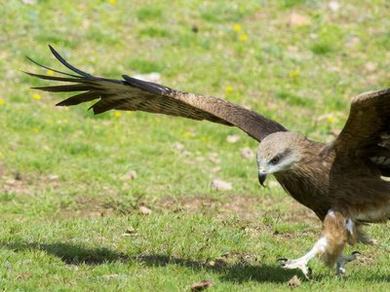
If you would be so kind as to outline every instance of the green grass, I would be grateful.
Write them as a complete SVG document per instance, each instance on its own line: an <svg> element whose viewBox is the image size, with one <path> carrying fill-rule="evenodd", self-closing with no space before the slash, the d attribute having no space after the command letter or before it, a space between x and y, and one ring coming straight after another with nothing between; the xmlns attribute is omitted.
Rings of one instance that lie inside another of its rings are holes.
<svg viewBox="0 0 390 292"><path fill-rule="evenodd" d="M326 1L196 1L61 1L38 1L33 6L10 0L0 5L1 24L0 29L0 196L0 287L6 291L62 290L184 291L194 283L209 278L214 284L211 291L264 291L289 289L286 282L298 272L281 270L275 261L279 256L298 257L309 249L320 232L321 225L310 212L292 200L272 180L268 189L260 189L257 182L255 161L242 158L240 152L245 146L255 150L258 144L238 130L211 124L140 113L107 113L94 117L85 105L67 109L53 107L62 97L33 91L28 87L46 84L22 74L21 70L47 73L26 61L25 54L50 66L59 67L46 47L51 43L73 64L92 73L117 78L122 74L160 72L163 84L184 90L223 97L250 107L314 139L330 141L333 131L341 129L345 121L350 97L371 89L389 87L389 11L385 0L365 1L340 1L340 10L332 11ZM349 249L362 251L364 258L348 267L348 277L343 281L317 261L313 262L314 281L302 281L301 290L389 291L389 252L384 248L357 246ZM388 224L369 227L370 234L389 248ZM209 185L215 177L233 183L232 191L216 192ZM309 20L305 25L288 23L293 11ZM239 135L240 140L233 144L226 142L227 135ZM144 216L140 211L140 206L147 206L153 213ZM127 178L128 171L135 171L137 175L133 181Z"/></svg>

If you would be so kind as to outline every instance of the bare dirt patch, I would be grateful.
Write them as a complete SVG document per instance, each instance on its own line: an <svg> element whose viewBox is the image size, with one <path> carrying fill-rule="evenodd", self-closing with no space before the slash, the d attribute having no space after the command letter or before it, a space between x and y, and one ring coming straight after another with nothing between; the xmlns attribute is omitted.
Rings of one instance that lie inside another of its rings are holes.
<svg viewBox="0 0 390 292"><path fill-rule="evenodd" d="M232 195L218 199L205 196L196 196L175 198L167 196L161 199L155 204L157 209L164 211L173 212L202 213L202 214L215 215L221 218L225 218L229 216L235 216L243 220L247 220L251 221L256 220L266 215L280 217L281 220L287 220L295 222L313 222L316 218L311 211L286 196L285 198L279 199L261 196ZM282 204L289 212L280 212L276 210L271 210L275 203Z"/></svg>
<svg viewBox="0 0 390 292"><path fill-rule="evenodd" d="M166 197L161 199L157 204L158 208L170 212L175 212L198 213L221 216L225 217L229 215L235 215L244 219L248 219L259 216L261 215L262 211L257 208L262 200L260 200L254 197L246 196L240 196L230 196L219 199L203 196L179 197L181 198Z"/></svg>
<svg viewBox="0 0 390 292"><path fill-rule="evenodd" d="M54 188L58 188L60 185L59 177L53 174L48 176L43 175L39 176L40 175L25 174L18 171L9 171L4 167L0 164L0 193L6 194L27 195L31 195L38 192L45 190Z"/></svg>
<svg viewBox="0 0 390 292"><path fill-rule="evenodd" d="M109 216L115 213L114 209L107 206L101 199L92 197L80 197L82 196L76 198L74 203L62 209L58 213L58 218L91 218L104 217Z"/></svg>

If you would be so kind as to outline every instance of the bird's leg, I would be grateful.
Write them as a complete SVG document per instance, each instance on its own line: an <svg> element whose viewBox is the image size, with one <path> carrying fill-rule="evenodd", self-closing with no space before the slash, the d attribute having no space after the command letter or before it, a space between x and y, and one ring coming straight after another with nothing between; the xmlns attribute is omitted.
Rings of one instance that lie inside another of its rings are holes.
<svg viewBox="0 0 390 292"><path fill-rule="evenodd" d="M330 210L327 214L324 220L321 238L317 241L309 252L300 258L292 260L282 259L280 261L282 267L286 269L300 269L307 279L310 275L311 271L307 265L309 261L319 254L327 265L332 266L341 255L348 238L349 230L354 226L339 212Z"/></svg>
<svg viewBox="0 0 390 292"><path fill-rule="evenodd" d="M348 263L353 261L357 259L360 254L359 252L355 251L350 255L348 256L341 255L337 260L336 263L336 275L340 276L344 276L346 272L345 265Z"/></svg>
<svg viewBox="0 0 390 292"><path fill-rule="evenodd" d="M297 269L301 270L304 275L308 280L311 275L311 270L308 266L308 262L312 259L317 255L324 252L325 247L326 249L327 242L326 238L322 237L315 243L315 244L311 250L308 253L301 257L297 259L290 260L283 258L278 260L283 268L288 269Z"/></svg>
<svg viewBox="0 0 390 292"><path fill-rule="evenodd" d="M376 240L370 238L363 230L363 225L356 224L350 219L346 219L346 225L348 233L348 242L352 245L356 243L361 243L371 245L377 244ZM355 260L360 256L360 252L354 251L348 256L341 255L337 258L336 263L336 275L340 276L344 276L346 272L345 266L346 264Z"/></svg>

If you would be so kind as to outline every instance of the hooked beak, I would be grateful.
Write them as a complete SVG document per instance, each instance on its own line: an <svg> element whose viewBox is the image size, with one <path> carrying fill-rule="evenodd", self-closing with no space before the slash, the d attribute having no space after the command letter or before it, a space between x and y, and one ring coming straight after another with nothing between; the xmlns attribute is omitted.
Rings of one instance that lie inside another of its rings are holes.
<svg viewBox="0 0 390 292"><path fill-rule="evenodd" d="M264 187L264 183L266 179L267 175L267 173L259 173L258 176L259 181L260 185Z"/></svg>

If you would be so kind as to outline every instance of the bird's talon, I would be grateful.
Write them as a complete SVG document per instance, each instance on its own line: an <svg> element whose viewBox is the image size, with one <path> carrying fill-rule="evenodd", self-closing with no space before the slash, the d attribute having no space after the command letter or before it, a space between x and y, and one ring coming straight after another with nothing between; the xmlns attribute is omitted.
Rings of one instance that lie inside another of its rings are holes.
<svg viewBox="0 0 390 292"><path fill-rule="evenodd" d="M277 261L280 265L282 265L288 261L288 259L283 257L282 258L278 258Z"/></svg>
<svg viewBox="0 0 390 292"><path fill-rule="evenodd" d="M311 268L309 266L308 269L308 276L310 279L313 273Z"/></svg>
<svg viewBox="0 0 390 292"><path fill-rule="evenodd" d="M354 251L350 254L352 255L355 256L359 256L362 254L358 251Z"/></svg>
<svg viewBox="0 0 390 292"><path fill-rule="evenodd" d="M307 262L300 259L296 260L289 260L286 258L278 258L278 261L280 265L283 269L299 269L304 275L306 279L310 280L310 279L312 275L312 270L311 268L307 266Z"/></svg>
<svg viewBox="0 0 390 292"><path fill-rule="evenodd" d="M340 256L338 260L337 259L336 270L336 275L340 277L345 277L346 273L346 267L345 269L346 264L347 264L357 259L361 254L359 251L354 251L348 256Z"/></svg>
<svg viewBox="0 0 390 292"><path fill-rule="evenodd" d="M300 267L297 269L301 270L301 271L307 280L310 280L312 277L312 269L309 267L305 266L304 268L300 268Z"/></svg>

